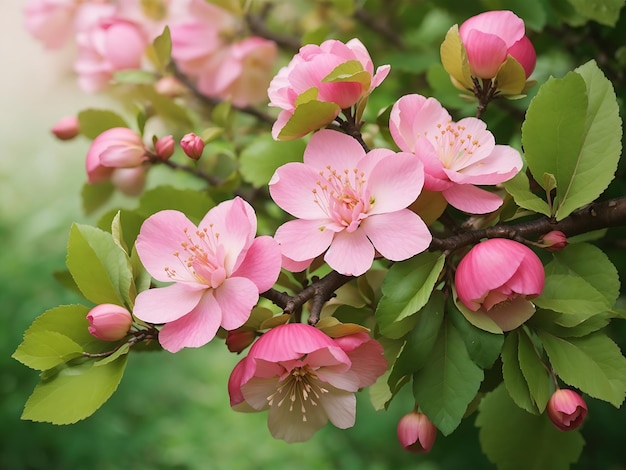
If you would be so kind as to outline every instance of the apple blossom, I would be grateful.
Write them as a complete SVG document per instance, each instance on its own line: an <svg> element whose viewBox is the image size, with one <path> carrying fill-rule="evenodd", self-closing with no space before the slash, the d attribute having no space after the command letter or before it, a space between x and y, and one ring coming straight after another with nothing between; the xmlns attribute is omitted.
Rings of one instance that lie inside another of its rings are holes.
<svg viewBox="0 0 626 470"><path fill-rule="evenodd" d="M534 314L535 306L528 300L540 295L544 287L545 275L542 263L535 253L529 248L516 241L499 238L486 240L476 245L462 258L457 267L455 275L455 286L459 299L465 307L473 311L480 311L488 316L504 331L514 329L523 323Z"/></svg>
<svg viewBox="0 0 626 470"><path fill-rule="evenodd" d="M450 115L437 100L416 94L402 96L393 106L390 117L390 131L394 140L402 151L414 153L423 163L425 172L424 189L432 191L440 191L448 202L458 209L469 213L478 214L492 212L501 206L502 200L499 196L475 185L493 185L509 180L522 169L522 160L519 152L507 145L496 145L493 135L487 130L484 122L473 117L465 118L456 123L452 121Z"/></svg>
<svg viewBox="0 0 626 470"><path fill-rule="evenodd" d="M559 231L551 231L544 235L539 238L539 242L549 251L555 252L564 249L568 245L568 241L566 236L563 232Z"/></svg>
<svg viewBox="0 0 626 470"><path fill-rule="evenodd" d="M403 416L398 423L397 431L398 439L403 448L408 451L414 453L429 453L433 446L437 435L437 429L428 418L426 415L420 412L414 411Z"/></svg>
<svg viewBox="0 0 626 470"><path fill-rule="evenodd" d="M381 345L366 334L350 335L342 338L332 339L317 328L306 324L294 323L275 327L262 335L252 346L247 356L236 365L229 379L228 386L231 406L238 411L258 411L269 410L268 426L272 435L287 442L302 442L307 440L329 420L337 427L343 429L353 426L355 422L356 402L355 392L374 383L377 378L384 373L387 365Z"/></svg>
<svg viewBox="0 0 626 470"><path fill-rule="evenodd" d="M190 158L194 160L198 160L202 155L204 148L205 144L201 137L198 136L194 133L188 133L184 135L180 142L181 147L186 155Z"/></svg>
<svg viewBox="0 0 626 470"><path fill-rule="evenodd" d="M558 429L562 431L568 431L576 429L582 424L587 414L588 410L587 406L583 398L577 393L572 390L566 389L559 389L554 392L549 401L546 408L548 416L554 425Z"/></svg>
<svg viewBox="0 0 626 470"><path fill-rule="evenodd" d="M311 260L326 251L324 259L334 269L342 274L356 276L363 274L370 268L377 251L383 257L396 261L407 259L425 250L432 238L424 222L413 212L406 208L420 195L423 179L422 164L410 154L393 152L387 149L375 149L367 153L356 140L349 136L332 130L322 130L313 135L304 152L304 163L292 162L278 168L269 182L271 196L279 207L297 218L280 226L275 235L284 256L296 262Z"/></svg>
<svg viewBox="0 0 626 470"><path fill-rule="evenodd" d="M24 9L25 21L25 27L33 37L42 42L47 49L56 49L62 47L69 39L73 32L72 25L76 11L79 6L77 0L30 0L26 5Z"/></svg>
<svg viewBox="0 0 626 470"><path fill-rule="evenodd" d="M93 336L104 341L118 341L126 336L132 324L132 317L129 311L125 308L121 306L113 304L100 304L90 310L86 317L89 323L88 330Z"/></svg>
<svg viewBox="0 0 626 470"><path fill-rule="evenodd" d="M310 44L302 47L287 66L283 67L271 81L268 91L271 105L282 109L272 129L272 134L275 139L291 139L301 137L332 122L342 109L349 108L364 99L385 79L390 69L389 65L380 66L374 73L374 67L368 52L362 43L356 38L345 43L335 40L326 40L319 46ZM327 103L314 109L315 115L311 116L309 106L321 103ZM297 110L304 105L303 114L296 118ZM294 125L297 120L297 129L288 130L288 126ZM340 70L343 72L335 77L332 73Z"/></svg>
<svg viewBox="0 0 626 470"><path fill-rule="evenodd" d="M226 330L235 330L246 322L261 293L269 289L278 278L281 260L279 247L270 236L256 237L256 216L251 206L241 198L237 198L223 202L209 211L197 227L182 212L171 210L161 211L148 218L142 225L136 244L137 253L146 270L158 281L175 283L164 287L152 288L139 293L135 302L134 313L139 319L156 324L164 324L159 334L159 341L166 350L174 353L185 347L198 347L210 342L220 326Z"/></svg>
<svg viewBox="0 0 626 470"><path fill-rule="evenodd" d="M66 116L58 121L52 128L51 131L58 139L63 140L71 140L79 134L79 122L77 116Z"/></svg>
<svg viewBox="0 0 626 470"><path fill-rule="evenodd" d="M107 130L98 135L93 141L87 153L86 162L86 169L89 183L98 183L109 180L115 168L131 168L141 166L147 159L146 149L141 137L137 132L125 127L115 127Z"/></svg>

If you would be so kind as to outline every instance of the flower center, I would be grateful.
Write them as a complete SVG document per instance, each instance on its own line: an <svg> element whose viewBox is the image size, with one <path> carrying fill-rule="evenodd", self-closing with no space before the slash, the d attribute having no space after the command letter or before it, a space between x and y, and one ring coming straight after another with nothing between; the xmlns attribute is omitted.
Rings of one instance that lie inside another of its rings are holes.
<svg viewBox="0 0 626 470"><path fill-rule="evenodd" d="M185 239L180 244L182 250L173 252L172 254L183 268L195 281L213 288L219 287L226 277L226 273L224 265L225 253L224 247L219 242L219 233L213 232L212 225L202 230L196 230L192 236L187 228L183 229ZM169 278L176 282L182 282L190 280L188 276L180 277L176 269L169 267L164 267Z"/></svg>
<svg viewBox="0 0 626 470"><path fill-rule="evenodd" d="M319 173L321 178L316 183L316 187L312 190L314 201L324 212L328 217L340 227L352 233L359 227L361 220L366 219L374 201L366 187L366 180L363 172L355 168L351 170L345 169L340 173L329 165Z"/></svg>
<svg viewBox="0 0 626 470"><path fill-rule="evenodd" d="M445 168L456 170L462 169L473 155L474 151L480 147L480 143L471 133L467 132L466 127L452 122L436 124L438 131L435 133L434 138L438 151L438 155Z"/></svg>
<svg viewBox="0 0 626 470"><path fill-rule="evenodd" d="M321 382L310 366L304 365L293 369L283 378L280 381L277 390L267 398L269 406L288 406L290 412L299 409L302 414L302 421L307 422L307 408L317 406L323 394L328 393L327 389L321 386Z"/></svg>

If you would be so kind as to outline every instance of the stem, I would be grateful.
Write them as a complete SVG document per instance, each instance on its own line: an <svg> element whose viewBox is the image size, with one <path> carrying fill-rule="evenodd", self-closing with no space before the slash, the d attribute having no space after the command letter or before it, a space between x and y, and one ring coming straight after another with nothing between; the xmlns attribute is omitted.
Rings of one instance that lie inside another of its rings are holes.
<svg viewBox="0 0 626 470"><path fill-rule="evenodd" d="M179 170L188 173L201 179L205 181L211 186L219 186L223 184L223 182L221 179L209 174L205 172L199 168L191 166L181 164L170 160L164 161L158 161L156 162L161 163L175 170Z"/></svg>

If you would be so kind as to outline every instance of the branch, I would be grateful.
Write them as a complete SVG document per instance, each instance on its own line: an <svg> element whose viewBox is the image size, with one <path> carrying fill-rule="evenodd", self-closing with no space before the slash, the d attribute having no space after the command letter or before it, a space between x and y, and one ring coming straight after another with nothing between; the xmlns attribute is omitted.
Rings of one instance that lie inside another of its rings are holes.
<svg viewBox="0 0 626 470"><path fill-rule="evenodd" d="M170 160L162 161L157 160L155 163L161 163L175 170L179 170L200 178L207 182L211 186L219 186L224 183L221 179L209 174L205 172L199 168L181 164Z"/></svg>

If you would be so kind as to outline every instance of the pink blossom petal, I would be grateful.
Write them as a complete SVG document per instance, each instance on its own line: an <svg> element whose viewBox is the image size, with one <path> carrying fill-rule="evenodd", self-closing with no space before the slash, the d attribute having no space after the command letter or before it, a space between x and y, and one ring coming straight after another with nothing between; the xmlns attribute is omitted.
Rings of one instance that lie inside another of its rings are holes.
<svg viewBox="0 0 626 470"><path fill-rule="evenodd" d="M300 261L296 261L289 258L283 255L282 256L282 268L290 272L297 273L301 272L308 268L311 263L312 263L313 259L311 259Z"/></svg>
<svg viewBox="0 0 626 470"><path fill-rule="evenodd" d="M395 261L405 260L427 249L432 239L431 235L427 227L420 217L408 209L372 216L362 222L361 227L377 251L386 258Z"/></svg>
<svg viewBox="0 0 626 470"><path fill-rule="evenodd" d="M274 238L279 243L282 254L295 261L301 261L310 260L316 257L325 251L330 245L335 233L328 229L324 228L324 221L316 220L311 220L297 219L287 222L278 228Z"/></svg>
<svg viewBox="0 0 626 470"><path fill-rule="evenodd" d="M204 290L192 289L183 284L177 283L166 287L148 289L139 293L135 300L133 312L136 317L144 321L156 324L166 323L179 319L194 309L200 301Z"/></svg>
<svg viewBox="0 0 626 470"><path fill-rule="evenodd" d="M525 28L523 20L512 12L507 10L501 10L497 11L488 11L472 17L467 20L460 26L459 31L460 37L465 45L469 40L468 36L472 30L477 30L500 37L506 44L507 48L512 46L513 44L524 36Z"/></svg>
<svg viewBox="0 0 626 470"><path fill-rule="evenodd" d="M303 160L305 164L320 170L325 170L328 165L336 169L350 169L358 167L359 160L365 156L365 151L355 139L345 134L332 130L324 129L315 133L311 138L305 150Z"/></svg>
<svg viewBox="0 0 626 470"><path fill-rule="evenodd" d="M383 158L373 169L367 182L367 188L375 200L368 214L380 214L399 210L408 207L418 196L422 189L424 178L423 164L415 156L407 153L396 153Z"/></svg>
<svg viewBox="0 0 626 470"><path fill-rule="evenodd" d="M502 204L503 200L499 196L495 194L472 185L466 185L456 184L442 192L444 197L451 205L460 210L472 214L484 214L492 212L499 208Z"/></svg>
<svg viewBox="0 0 626 470"><path fill-rule="evenodd" d="M165 324L159 333L159 343L167 350L174 353L185 347L199 347L204 345L213 339L216 333L222 319L222 312L219 305L211 291L207 291L196 308L186 315L179 319Z"/></svg>
<svg viewBox="0 0 626 470"><path fill-rule="evenodd" d="M283 129L286 125L293 115L293 109L288 110L282 110L279 114L274 124L273 123L271 134L274 140L278 140L278 138ZM297 137L301 137L306 134L295 136Z"/></svg>
<svg viewBox="0 0 626 470"><path fill-rule="evenodd" d="M99 158L100 164L107 167L126 168L139 166L142 162L146 160L145 150L141 147L122 144L120 145L111 145L101 152Z"/></svg>
<svg viewBox="0 0 626 470"><path fill-rule="evenodd" d="M489 79L495 77L501 64L506 60L508 49L507 45L503 39L493 34L484 33L477 30L470 30L467 39L464 43L467 53L468 59L471 69L472 75L480 78Z"/></svg>
<svg viewBox="0 0 626 470"><path fill-rule="evenodd" d="M320 175L315 169L302 163L297 162L293 162L284 165L278 168L272 177L269 183L269 188L271 196L278 206L293 216L304 219L319 219L326 218L327 214L319 205L315 203L316 197L314 191L319 190Z"/></svg>
<svg viewBox="0 0 626 470"><path fill-rule="evenodd" d="M371 267L375 253L374 248L366 235L366 232L362 229L358 229L351 233L344 231L336 234L324 258L327 263L334 269L342 274L350 276L358 276L364 273Z"/></svg>
<svg viewBox="0 0 626 470"><path fill-rule="evenodd" d="M232 277L225 280L218 288L214 290L214 295L217 302L222 313L221 326L227 330L232 330L241 326L247 321L250 316L252 309L259 299L258 290L255 284L249 279L242 277Z"/></svg>
<svg viewBox="0 0 626 470"><path fill-rule="evenodd" d="M229 377L228 384L228 391L230 399L230 406L232 407L244 401L244 397L241 390L242 380L243 376L246 366L248 360L246 355L245 358L238 362L231 373Z"/></svg>
<svg viewBox="0 0 626 470"><path fill-rule="evenodd" d="M519 172L523 165L521 157L518 151L509 146L503 145L495 145L493 150L489 155L474 163L468 165L457 172L450 171L446 171L450 180L460 184L491 185L498 184L509 180Z"/></svg>
<svg viewBox="0 0 626 470"><path fill-rule="evenodd" d="M339 390L351 392L355 392L359 390L359 383L360 385L359 377L351 370L349 364L345 367L323 367L316 371L318 378L323 381L328 383Z"/></svg>
<svg viewBox="0 0 626 470"><path fill-rule="evenodd" d="M268 397L275 393L278 386L278 376L264 378L254 377L241 386L241 396L245 398L245 400L254 410L259 411L269 408Z"/></svg>
<svg viewBox="0 0 626 470"><path fill-rule="evenodd" d="M160 281L167 282L173 281L164 268L172 268L177 270L179 278L191 283L198 283L191 273L186 269L176 254L184 250L180 243L189 241L185 232L192 234L196 232L196 227L182 212L171 210L165 210L150 216L143 224L136 242L136 249L144 266L151 276Z"/></svg>
<svg viewBox="0 0 626 470"><path fill-rule="evenodd" d="M340 429L346 429L354 426L356 415L356 398L353 393L337 391L332 391L321 400L321 405L324 409L326 414L334 426Z"/></svg>
<svg viewBox="0 0 626 470"><path fill-rule="evenodd" d="M395 103L392 109L390 117L390 131L395 142L403 151L416 153L416 143L420 137L423 137L433 130L438 123L444 124L450 121L450 116L447 112L437 100L433 98L427 98L421 95L415 94L410 94L402 97Z"/></svg>
<svg viewBox="0 0 626 470"><path fill-rule="evenodd" d="M388 75L390 71L390 65L382 65L377 68L375 73L372 79L370 90L372 90L380 85Z"/></svg>
<svg viewBox="0 0 626 470"><path fill-rule="evenodd" d="M379 342L370 339L366 342L352 351L348 352L352 364L351 371L355 373L359 379L359 388L367 387L373 384L387 369L387 361L384 356L384 350Z"/></svg>
<svg viewBox="0 0 626 470"><path fill-rule="evenodd" d="M233 274L234 277L242 277L250 279L257 287L259 292L264 292L272 287L278 278L280 271L282 259L280 249L277 243L272 237L266 236L262 236L255 239L246 254L245 258L239 267Z"/></svg>
<svg viewBox="0 0 626 470"><path fill-rule="evenodd" d="M504 331L510 331L520 326L533 316L536 310L534 305L523 297L518 296L516 298L496 304L494 307L484 313L490 318Z"/></svg>

